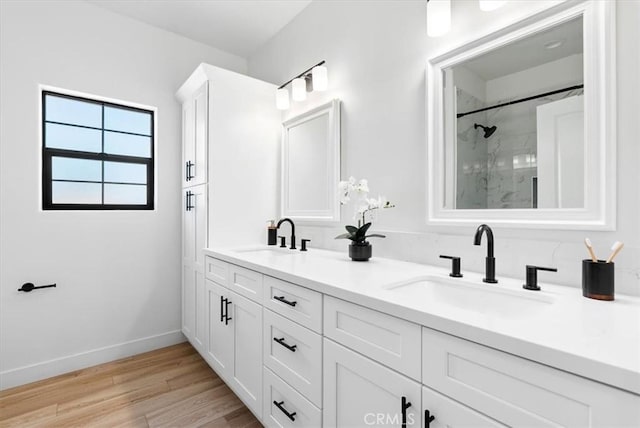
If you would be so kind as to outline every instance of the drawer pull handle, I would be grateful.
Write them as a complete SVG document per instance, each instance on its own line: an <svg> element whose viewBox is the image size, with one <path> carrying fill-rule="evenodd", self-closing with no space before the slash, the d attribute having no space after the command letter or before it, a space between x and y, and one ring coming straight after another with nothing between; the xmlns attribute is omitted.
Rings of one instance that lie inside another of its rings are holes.
<svg viewBox="0 0 640 428"><path fill-rule="evenodd" d="M283 401L278 402L274 400L273 403L277 407L292 421L295 421L295 418L296 412L290 413L283 407Z"/></svg>
<svg viewBox="0 0 640 428"><path fill-rule="evenodd" d="M222 296L220 296L220 321L221 323L224 322L224 310L225 306L224 303L226 299Z"/></svg>
<svg viewBox="0 0 640 428"><path fill-rule="evenodd" d="M276 296L272 297L276 300L277 300L290 306L296 307L297 301L289 301L283 296Z"/></svg>
<svg viewBox="0 0 640 428"><path fill-rule="evenodd" d="M425 410L424 415L425 424L425 428L430 428L430 424L435 418L436 417L431 415L429 410Z"/></svg>
<svg viewBox="0 0 640 428"><path fill-rule="evenodd" d="M278 343L292 352L296 352L297 345L288 345L288 344L284 342L284 337L282 338L275 338L274 336L273 340Z"/></svg>
<svg viewBox="0 0 640 428"><path fill-rule="evenodd" d="M402 396L401 399L402 420L402 428L406 428L407 413L406 410L413 405L409 402L407 402L407 398L404 396Z"/></svg>
<svg viewBox="0 0 640 428"><path fill-rule="evenodd" d="M224 314L225 320L225 325L228 325L228 322L233 319L232 318L228 316L229 310L228 306L232 304L232 302L225 298L225 316Z"/></svg>

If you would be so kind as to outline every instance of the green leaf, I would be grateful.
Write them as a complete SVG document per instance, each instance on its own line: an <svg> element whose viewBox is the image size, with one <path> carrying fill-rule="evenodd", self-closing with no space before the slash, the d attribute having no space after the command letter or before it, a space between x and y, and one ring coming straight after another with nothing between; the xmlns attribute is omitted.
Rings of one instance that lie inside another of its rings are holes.
<svg viewBox="0 0 640 428"><path fill-rule="evenodd" d="M364 238L368 229L370 228L371 224L370 222L365 224L357 230L357 232L355 235L358 240L364 240Z"/></svg>
<svg viewBox="0 0 640 428"><path fill-rule="evenodd" d="M365 239L368 238L373 237L386 238L386 236L381 234L369 234L371 235L367 235L364 237Z"/></svg>
<svg viewBox="0 0 640 428"><path fill-rule="evenodd" d="M351 235L350 233L345 233L340 235L339 235L334 238L335 239L350 239Z"/></svg>
<svg viewBox="0 0 640 428"><path fill-rule="evenodd" d="M348 226L345 226L346 230L351 234L356 234L358 232L358 228L354 226L350 225L346 225Z"/></svg>

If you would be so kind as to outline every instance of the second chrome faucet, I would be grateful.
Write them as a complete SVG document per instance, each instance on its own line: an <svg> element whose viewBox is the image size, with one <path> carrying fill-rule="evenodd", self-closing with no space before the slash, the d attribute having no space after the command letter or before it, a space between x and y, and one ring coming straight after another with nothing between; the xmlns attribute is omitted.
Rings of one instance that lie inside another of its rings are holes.
<svg viewBox="0 0 640 428"><path fill-rule="evenodd" d="M475 234L474 241L474 245L480 246L483 233L487 235L487 254L485 263L486 267L484 282L489 283L495 283L499 282L495 278L495 268L494 245L494 240L493 233L490 227L485 224L481 224L477 229Z"/></svg>

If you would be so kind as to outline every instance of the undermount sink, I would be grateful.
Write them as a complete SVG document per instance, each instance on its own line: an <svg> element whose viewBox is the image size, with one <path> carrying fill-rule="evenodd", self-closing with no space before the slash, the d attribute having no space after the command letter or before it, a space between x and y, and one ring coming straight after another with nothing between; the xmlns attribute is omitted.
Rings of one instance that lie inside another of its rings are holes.
<svg viewBox="0 0 640 428"><path fill-rule="evenodd" d="M273 247L253 247L249 248L242 248L233 250L238 253L249 254L264 254L269 255L282 256L296 254L296 250L290 250L289 248Z"/></svg>
<svg viewBox="0 0 640 428"><path fill-rule="evenodd" d="M519 317L532 315L547 308L554 303L554 299L550 296L537 292L510 289L499 286L482 283L476 284L467 280L428 275L389 285L383 288L394 293L401 293L404 297L414 301L427 301L432 304L485 314L512 317Z"/></svg>

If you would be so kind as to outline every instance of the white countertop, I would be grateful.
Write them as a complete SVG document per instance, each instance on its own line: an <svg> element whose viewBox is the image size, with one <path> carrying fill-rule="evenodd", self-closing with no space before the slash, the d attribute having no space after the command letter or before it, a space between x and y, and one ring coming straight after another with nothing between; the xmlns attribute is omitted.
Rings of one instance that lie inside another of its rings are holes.
<svg viewBox="0 0 640 428"><path fill-rule="evenodd" d="M540 281L541 291L522 290L523 279L499 278L499 284L483 284L481 274L463 271L462 283L472 283L490 290L503 291L508 294L533 299L530 311L526 303L523 311L520 298L517 311L507 306L484 310L479 299L477 308L471 307L469 300L460 308L453 301L446 304L427 298L417 298L415 293L389 289L389 285L426 275L436 275L448 279L448 270L437 267L375 257L367 262L352 262L346 252L342 253L313 249L303 252L264 246L232 249L205 249L207 255L327 294L497 349L630 391L640 395L640 298L617 294L614 301L600 301L583 298L580 288L552 285ZM460 287L461 293L476 294L472 287Z"/></svg>

